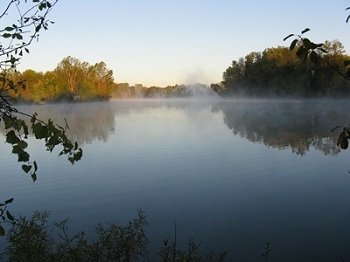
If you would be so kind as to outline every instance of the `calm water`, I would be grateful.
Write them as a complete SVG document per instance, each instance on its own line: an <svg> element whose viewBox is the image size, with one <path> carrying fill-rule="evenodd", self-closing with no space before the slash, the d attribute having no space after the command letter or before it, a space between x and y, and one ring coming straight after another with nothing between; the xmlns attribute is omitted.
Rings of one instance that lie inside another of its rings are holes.
<svg viewBox="0 0 350 262"><path fill-rule="evenodd" d="M29 149L32 157L39 163L38 182L32 183L30 177L23 173L8 145L1 142L0 153L1 157L0 200L15 197L15 201L10 207L13 214L30 215L33 210L51 210L53 221L70 217L69 229L72 234L80 230L91 232L97 223L125 222L136 217L138 208L145 210L149 221L148 234L152 241L150 248L152 259L156 258L154 251L161 246L163 237L174 237L174 223L176 223L178 244L186 247L189 238L202 243L201 248L216 251L229 250L227 261L263 261L262 254L266 241L271 242L272 252L269 261L341 261L340 256L346 261L350 260L350 149L343 151L336 147L336 136L340 130L329 132L334 126L350 124L349 103L344 102L312 101L236 101L116 101L105 103L29 106L19 109L37 113L44 119L50 117L62 124L65 117L70 125L69 135L84 147L84 159L72 167L63 157L57 158L58 152L51 154L43 150L43 143L34 142ZM4 130L0 135L0 141L4 141Z"/></svg>

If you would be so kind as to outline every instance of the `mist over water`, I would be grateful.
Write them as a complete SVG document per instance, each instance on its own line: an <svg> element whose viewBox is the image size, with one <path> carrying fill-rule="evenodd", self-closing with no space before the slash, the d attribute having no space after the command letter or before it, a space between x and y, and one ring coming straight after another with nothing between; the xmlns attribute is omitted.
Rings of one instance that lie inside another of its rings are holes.
<svg viewBox="0 0 350 262"><path fill-rule="evenodd" d="M4 144L0 149L4 174L1 179L1 199L16 198L10 210L13 214L28 215L33 209L52 210L54 220L70 217L69 230L74 233L82 229L90 234L97 223L126 222L136 216L138 207L145 210L150 224L148 230L152 243L150 247L151 257L156 257L156 251L162 244L163 237L174 237L173 223L176 222L178 246L186 247L189 238L202 243L201 247L215 251L229 250L227 261L260 261L266 240L272 243L271 261L336 261L341 255L346 262L350 257L348 246L350 235L348 223L350 217L349 202L350 185L348 160L350 151L340 149L335 145L341 129L330 132L337 125L345 126L350 123L347 113L350 109L346 100L304 100L230 99L180 99L174 100L125 100L97 103L32 106L22 106L18 109L38 113L42 119L52 118L56 123L64 123L65 117L70 127L68 134L73 140L78 140L84 150L83 160L72 166L56 154L43 153L43 145L30 138L32 156L39 164L38 182L33 183L21 170L8 145ZM5 140L2 129L0 139Z"/></svg>

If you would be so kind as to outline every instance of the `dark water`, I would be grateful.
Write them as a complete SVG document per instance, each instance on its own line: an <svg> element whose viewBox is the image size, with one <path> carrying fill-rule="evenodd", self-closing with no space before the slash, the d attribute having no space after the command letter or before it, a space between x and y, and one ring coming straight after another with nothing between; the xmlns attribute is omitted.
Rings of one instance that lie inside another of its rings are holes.
<svg viewBox="0 0 350 262"><path fill-rule="evenodd" d="M341 261L340 256L346 261L350 260L350 150L340 150L336 145L337 136L341 129L329 132L334 126L350 124L349 105L346 101L270 101L266 100L224 101L116 101L105 103L31 106L19 109L37 113L44 119L49 117L63 124L65 117L70 125L69 135L83 146L84 154L83 160L72 166L62 157L44 151L43 143L33 141L29 149L32 157L39 163L38 182L32 183L31 178L24 174L7 144L2 143L0 150L1 160L0 199L14 197L15 201L10 207L13 214L30 215L33 210L50 210L55 221L69 217L69 230L74 233L80 230L91 232L97 223L125 222L137 216L137 209L141 208L146 211L149 224L148 234L152 242L150 246L151 258L157 260L155 250L161 246L163 237L174 237L174 222L176 223L178 245L186 247L189 238L201 243L201 248L216 251L229 250L227 261L261 261L266 241L270 241L272 250L269 261ZM3 130L0 141L4 141Z"/></svg>

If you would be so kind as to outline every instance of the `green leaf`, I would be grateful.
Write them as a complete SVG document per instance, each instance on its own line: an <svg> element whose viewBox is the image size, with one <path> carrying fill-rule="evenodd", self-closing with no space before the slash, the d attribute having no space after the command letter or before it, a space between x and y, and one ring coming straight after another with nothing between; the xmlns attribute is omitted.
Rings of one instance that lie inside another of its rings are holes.
<svg viewBox="0 0 350 262"><path fill-rule="evenodd" d="M9 131L6 135L6 142L12 144L16 144L20 142L20 140L17 136L13 130Z"/></svg>
<svg viewBox="0 0 350 262"><path fill-rule="evenodd" d="M36 139L40 139L45 138L45 133L44 126L39 122L36 123L32 125L32 130L34 134Z"/></svg>
<svg viewBox="0 0 350 262"><path fill-rule="evenodd" d="M13 126L14 122L14 119L6 114L4 114L3 113L2 118L4 121L5 125L5 129L9 129Z"/></svg>
<svg viewBox="0 0 350 262"><path fill-rule="evenodd" d="M31 170L32 166L30 165L22 165L22 170L26 173L27 173Z"/></svg>
<svg viewBox="0 0 350 262"><path fill-rule="evenodd" d="M23 152L23 148L17 145L14 145L12 151L13 154L21 154L19 153Z"/></svg>
<svg viewBox="0 0 350 262"><path fill-rule="evenodd" d="M307 38L303 38L303 44L304 46L307 50L312 49L312 45L311 41Z"/></svg>
<svg viewBox="0 0 350 262"><path fill-rule="evenodd" d="M290 50L293 50L295 47L298 41L298 39L294 39L296 40L293 40L290 46Z"/></svg>
<svg viewBox="0 0 350 262"><path fill-rule="evenodd" d="M7 200L6 199L5 204L9 204L13 202L14 198L11 198Z"/></svg>
<svg viewBox="0 0 350 262"><path fill-rule="evenodd" d="M74 156L70 157L68 157L68 160L72 163L70 164L74 164L75 160Z"/></svg>
<svg viewBox="0 0 350 262"><path fill-rule="evenodd" d="M11 221L14 221L14 218L11 213L7 210L6 213L7 218Z"/></svg>
<svg viewBox="0 0 350 262"><path fill-rule="evenodd" d="M308 28L307 28L305 29L300 33L303 34L307 32L311 30Z"/></svg>
<svg viewBox="0 0 350 262"><path fill-rule="evenodd" d="M5 231L3 227L0 225L0 236L4 236L5 235Z"/></svg>
<svg viewBox="0 0 350 262"><path fill-rule="evenodd" d="M5 38L10 38L12 35L8 33L5 33L1 36Z"/></svg>
<svg viewBox="0 0 350 262"><path fill-rule="evenodd" d="M289 35L282 40L284 41L293 36L295 35L293 34L291 34Z"/></svg>
<svg viewBox="0 0 350 262"><path fill-rule="evenodd" d="M30 156L29 155L27 152L24 151L18 154L18 162L25 162L29 161Z"/></svg>
<svg viewBox="0 0 350 262"><path fill-rule="evenodd" d="M31 176L34 183L37 179L37 177L36 173L32 173Z"/></svg>
<svg viewBox="0 0 350 262"><path fill-rule="evenodd" d="M29 134L28 127L26 123L25 122L24 120L22 124L22 125L25 137L26 136L30 135Z"/></svg>
<svg viewBox="0 0 350 262"><path fill-rule="evenodd" d="M350 18L350 15L349 15L346 20L346 23L348 23Z"/></svg>
<svg viewBox="0 0 350 262"><path fill-rule="evenodd" d="M55 135L51 137L50 138L48 142L49 145L52 146L58 145L60 142L58 136Z"/></svg>
<svg viewBox="0 0 350 262"><path fill-rule="evenodd" d="M38 169L38 167L36 161L33 162L34 168L34 174Z"/></svg>
<svg viewBox="0 0 350 262"><path fill-rule="evenodd" d="M22 40L23 38L23 36L21 34L17 33L18 34L14 34L18 40Z"/></svg>
<svg viewBox="0 0 350 262"><path fill-rule="evenodd" d="M22 140L17 143L17 144L20 148L24 149L27 148L28 144L28 143Z"/></svg>
<svg viewBox="0 0 350 262"><path fill-rule="evenodd" d="M6 28L5 26L5 31L11 31L15 28L8 26Z"/></svg>

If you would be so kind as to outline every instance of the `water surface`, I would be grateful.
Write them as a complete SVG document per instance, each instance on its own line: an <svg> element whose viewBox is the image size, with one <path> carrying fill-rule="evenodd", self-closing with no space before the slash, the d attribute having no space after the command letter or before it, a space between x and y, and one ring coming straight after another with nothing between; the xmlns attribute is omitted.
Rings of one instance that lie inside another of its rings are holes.
<svg viewBox="0 0 350 262"><path fill-rule="evenodd" d="M337 134L342 130L330 131L333 127L350 123L349 117L343 113L349 111L347 101L271 101L265 100L195 101L187 100L179 101L113 101L104 103L28 106L19 109L37 113L44 119L51 118L63 125L66 117L70 127L69 135L83 146L84 154L82 161L72 166L62 157L44 151L43 144L30 138L30 156L39 163L38 180L33 184L30 177L23 173L8 145L3 143L0 149L2 172L0 179L0 199L14 197L15 201L10 207L13 214L28 215L35 209L50 210L54 220L70 218L69 230L73 233L79 230L90 232L97 223L125 222L136 217L138 208L145 210L149 221L148 234L152 242L150 246L151 258L156 259L155 249L161 247L163 237L173 237L176 222L178 245L185 247L190 238L202 243L201 248L216 251L229 250L228 261L262 261L262 255L266 240L272 243L271 261L338 261L341 255L345 261L350 260L350 202L349 151L339 149L336 145ZM2 130L0 141L5 141Z"/></svg>

